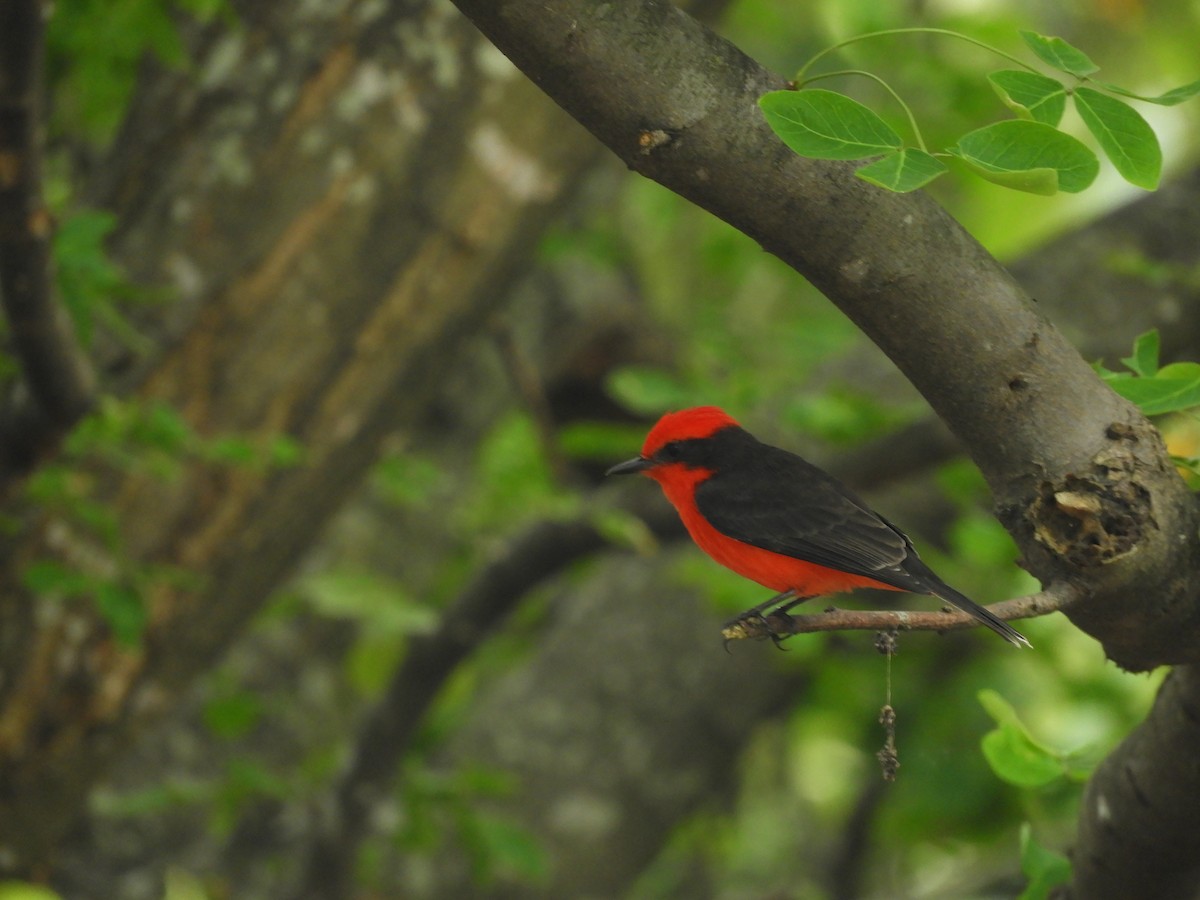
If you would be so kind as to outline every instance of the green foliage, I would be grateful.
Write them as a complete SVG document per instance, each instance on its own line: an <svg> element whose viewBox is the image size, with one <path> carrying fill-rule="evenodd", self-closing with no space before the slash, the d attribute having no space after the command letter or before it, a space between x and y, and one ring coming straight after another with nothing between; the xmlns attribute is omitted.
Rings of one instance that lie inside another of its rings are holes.
<svg viewBox="0 0 1200 900"><path fill-rule="evenodd" d="M690 405L690 394L686 387L676 378L664 371L643 366L627 366L615 370L608 376L607 389L617 401L630 410L646 414L658 414L665 410L681 408ZM639 440L634 446L640 446Z"/></svg>
<svg viewBox="0 0 1200 900"><path fill-rule="evenodd" d="M438 624L437 613L431 604L419 601L405 585L378 572L363 568L339 566L303 577L296 588L298 594L317 612L327 617L356 622L360 627L360 636L352 648L346 662L348 679L352 686L365 695L375 696L386 686L402 653L404 637L430 633Z"/></svg>
<svg viewBox="0 0 1200 900"><path fill-rule="evenodd" d="M1059 37L1049 37L1022 29L1020 36L1040 60L1053 68L1081 79L1098 71L1099 67L1082 52Z"/></svg>
<svg viewBox="0 0 1200 900"><path fill-rule="evenodd" d="M300 581L298 590L322 615L361 622L373 632L392 637L410 634L429 633L438 622L434 611L416 601L402 584L377 572L351 568L335 568L307 576Z"/></svg>
<svg viewBox="0 0 1200 900"><path fill-rule="evenodd" d="M137 350L145 349L145 341L128 323L118 308L118 300L145 300L152 296L149 292L136 288L126 277L123 271L109 259L104 244L116 224L116 217L107 211L81 209L68 214L59 223L53 239L53 252L59 292L81 339L86 344L90 342L97 324L101 324L128 347Z"/></svg>
<svg viewBox="0 0 1200 900"><path fill-rule="evenodd" d="M52 85L56 96L56 119L61 129L82 130L91 138L102 141L111 137L123 117L143 59L149 54L172 68L180 68L188 63L173 15L181 11L202 22L223 14L228 20L233 14L227 0L62 0L54 5L47 33L47 53Z"/></svg>
<svg viewBox="0 0 1200 900"><path fill-rule="evenodd" d="M784 408L782 418L789 430L840 446L850 446L887 433L912 420L921 410L915 406L894 403L886 404L875 397L838 383L823 391L802 394Z"/></svg>
<svg viewBox="0 0 1200 900"><path fill-rule="evenodd" d="M1079 754L1057 751L1036 740L1022 721L1013 706L994 690L979 691L978 700L998 726L982 738L982 749L985 757L995 773L1010 784L1026 788L1040 788L1060 779L1083 780L1091 770L1079 764Z"/></svg>
<svg viewBox="0 0 1200 900"><path fill-rule="evenodd" d="M1070 85L1040 73L1021 60L965 35L938 28L900 28L860 35L814 56L797 74L797 89L766 93L759 102L769 126L798 155L820 159L853 160L881 157L857 169L857 176L897 193L918 189L948 170L937 157L956 157L983 179L1017 190L1046 195L1085 190L1100 171L1098 158L1087 146L1057 128L1069 96L1081 118L1117 171L1131 184L1151 191L1158 186L1163 158L1155 132L1138 112L1113 94L1162 105L1178 103L1200 93L1200 81L1179 87L1156 97L1144 97L1125 89L1089 78L1099 69L1085 54L1062 39L1021 30L1021 37L1039 60L1074 80ZM1004 69L990 74L987 80L1018 119L994 123L968 132L939 153L929 153L909 108L886 83L880 82L904 110L913 129L917 147L910 147L880 116L858 102L835 92L803 87L820 78L859 74L881 82L877 75L854 69L805 77L808 69L829 52L862 40L914 33L932 34L960 39L1005 57L1025 67L1021 70Z"/></svg>
<svg viewBox="0 0 1200 900"><path fill-rule="evenodd" d="M142 597L142 592L130 584L111 581L100 581L95 586L93 594L97 608L111 629L118 642L126 646L134 646L139 642L148 620L148 616Z"/></svg>
<svg viewBox="0 0 1200 900"><path fill-rule="evenodd" d="M760 100L759 105L778 136L797 154L813 158L841 160L854 160L902 148L902 138L876 114L862 104L841 94L821 89L810 89L802 91L781 91L765 94Z"/></svg>
<svg viewBox="0 0 1200 900"><path fill-rule="evenodd" d="M1054 127L1058 125L1066 108L1067 91L1060 81L1037 73L1018 70L1000 70L989 74L988 79L1003 102L1021 118L1028 119Z"/></svg>
<svg viewBox="0 0 1200 900"><path fill-rule="evenodd" d="M1069 881L1071 876L1071 862L1063 855L1043 847L1032 837L1032 826L1026 823L1021 826L1020 837L1020 854L1021 870L1028 880L1027 886L1019 896L1017 900L1049 900L1054 888Z"/></svg>
<svg viewBox="0 0 1200 900"><path fill-rule="evenodd" d="M922 150L914 148L900 148L884 154L880 159L856 169L857 176L868 182L895 192L909 192L922 187L947 171L946 166L937 158Z"/></svg>
<svg viewBox="0 0 1200 900"><path fill-rule="evenodd" d="M381 459L372 470L372 477L375 485L392 503L402 508L424 508L438 489L448 476L435 461L410 453L391 453Z"/></svg>
<svg viewBox="0 0 1200 900"><path fill-rule="evenodd" d="M649 554L658 549L659 543L643 519L624 510L615 508L597 510L591 514L591 521L600 533L613 545L628 547L640 553Z"/></svg>
<svg viewBox="0 0 1200 900"><path fill-rule="evenodd" d="M561 452L571 459L580 460L606 461L632 455L632 448L639 448L646 429L640 425L610 423L606 422L574 422L557 430L557 441ZM649 411L663 407L650 406Z"/></svg>
<svg viewBox="0 0 1200 900"><path fill-rule="evenodd" d="M1038 194L1051 195L1061 190L1072 193L1084 190L1093 182L1099 170L1099 163L1094 154L1075 138L1040 122L1019 119L994 123L966 134L945 152L959 159L980 177L999 185Z"/></svg>
<svg viewBox="0 0 1200 900"><path fill-rule="evenodd" d="M100 400L96 411L82 421L70 435L65 448L67 458L76 462L102 462L120 471L145 473L165 479L173 477L184 462L201 462L260 471L302 464L304 447L289 435L283 434L250 437L234 434L223 434L207 437L196 432L177 410L165 403L156 401L123 400L105 395Z"/></svg>
<svg viewBox="0 0 1200 900"><path fill-rule="evenodd" d="M467 767L449 774L439 774L409 766L403 779L402 802L406 813L405 822L395 839L404 848L433 853L447 837L453 835L467 852L474 882L482 887L492 884L499 878L516 879L534 885L543 882L550 868L546 852L526 829L507 819L485 810L486 800L510 795L516 786L502 772L476 767Z"/></svg>
<svg viewBox="0 0 1200 900"><path fill-rule="evenodd" d="M213 812L213 827L220 834L226 835L232 832L244 810L253 803L263 800L280 800L297 796L300 787L290 779L277 773L274 769L249 756L237 756L226 761L223 777L213 784L214 794L211 801Z"/></svg>
<svg viewBox="0 0 1200 900"><path fill-rule="evenodd" d="M258 695L249 691L227 688L211 696L205 702L202 713L203 720L207 728L215 735L226 740L232 740L244 737L261 719L263 712L262 701Z"/></svg>
<svg viewBox="0 0 1200 900"><path fill-rule="evenodd" d="M0 882L0 900L61 900L61 895L46 887L26 882L10 881Z"/></svg>
<svg viewBox="0 0 1200 900"><path fill-rule="evenodd" d="M492 883L501 876L514 877L525 883L536 884L544 882L549 872L549 865L546 852L530 832L505 818L484 813L478 813L460 820L460 826L465 845L471 854L473 876L476 884L485 885Z"/></svg>
<svg viewBox="0 0 1200 900"><path fill-rule="evenodd" d="M578 495L559 484L533 421L529 416L518 413L504 417L484 439L477 457L475 479L478 486L478 501L462 514L467 529L497 533L510 533L515 525L535 518L568 517L577 513L580 507Z"/></svg>
<svg viewBox="0 0 1200 900"><path fill-rule="evenodd" d="M1162 157L1160 146L1152 129L1142 116L1126 103L1091 88L1081 86L1073 93L1076 110L1111 162L1125 180L1138 187L1151 191L1157 187L1161 175Z"/></svg>
<svg viewBox="0 0 1200 900"><path fill-rule="evenodd" d="M69 558L49 557L32 561L23 571L23 585L53 603L88 597L121 645L136 646L148 622L144 599L158 585L194 587L197 577L178 569L140 562L125 555L113 506L103 493L106 471L137 474L164 481L175 478L184 464L204 464L266 471L280 466L297 464L302 457L301 447L287 435L248 437L227 435L210 438L199 435L175 409L163 403L121 400L105 395L94 412L83 420L68 437L58 459L39 468L23 485L26 500L70 526L74 551Z"/></svg>
<svg viewBox="0 0 1200 900"><path fill-rule="evenodd" d="M1200 407L1200 363L1181 362L1159 367L1160 338L1156 329L1140 335L1135 341L1133 354L1121 360L1129 372L1110 371L1097 363L1095 367L1100 376L1119 394L1134 403L1149 417Z"/></svg>

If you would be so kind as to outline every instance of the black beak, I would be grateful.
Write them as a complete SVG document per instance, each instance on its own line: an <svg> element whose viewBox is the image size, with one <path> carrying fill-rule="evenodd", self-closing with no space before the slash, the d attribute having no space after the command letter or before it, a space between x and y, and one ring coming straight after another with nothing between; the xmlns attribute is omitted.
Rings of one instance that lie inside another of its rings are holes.
<svg viewBox="0 0 1200 900"><path fill-rule="evenodd" d="M654 466L654 461L641 457L635 458L615 465L607 470L605 475L624 475L640 473Z"/></svg>

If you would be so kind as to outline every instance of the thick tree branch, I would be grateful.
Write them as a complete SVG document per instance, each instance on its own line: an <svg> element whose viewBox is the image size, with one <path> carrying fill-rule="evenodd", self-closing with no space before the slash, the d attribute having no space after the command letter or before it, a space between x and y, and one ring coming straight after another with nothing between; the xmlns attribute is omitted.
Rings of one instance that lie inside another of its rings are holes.
<svg viewBox="0 0 1200 900"><path fill-rule="evenodd" d="M1073 865L1074 879L1071 896L1077 900L1124 900L1135 897L1147 900L1195 900L1200 882L1200 806L1196 799L1197 747L1200 743L1200 668L1183 665L1173 670L1164 682L1147 719L1100 764L1085 792Z"/></svg>
<svg viewBox="0 0 1200 900"><path fill-rule="evenodd" d="M79 348L71 322L54 295L50 251L53 222L42 200L40 119L45 25L41 0L11 0L0 6L0 295L8 321L13 347L23 367L26 388L13 396L0 416L0 476L10 476L26 469L90 409L94 394L94 379L89 361Z"/></svg>
<svg viewBox="0 0 1200 900"><path fill-rule="evenodd" d="M1072 608L1072 620L1102 640L1110 657L1129 669L1200 659L1200 612L1192 560L1200 557L1197 510L1166 458L1158 434L1134 408L1113 394L995 261L926 195L891 195L854 178L848 166L803 160L790 153L768 129L755 103L762 94L785 84L665 1L635 0L598 5L585 0L568 0L548 6L535 0L456 0L457 4L517 65L626 163L731 223L790 264L822 290L887 353L961 440L990 483L1001 519L1019 543L1026 567L1044 582L1071 581L1087 586L1090 600ZM1159 599L1151 609L1141 600L1148 592Z"/></svg>

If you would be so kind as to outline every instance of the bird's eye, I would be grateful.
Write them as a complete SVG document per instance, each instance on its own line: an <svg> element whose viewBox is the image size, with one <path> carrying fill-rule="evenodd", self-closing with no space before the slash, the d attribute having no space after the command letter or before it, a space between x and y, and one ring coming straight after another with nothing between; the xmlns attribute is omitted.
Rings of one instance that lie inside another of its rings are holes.
<svg viewBox="0 0 1200 900"><path fill-rule="evenodd" d="M660 450L657 455L665 461L677 461L682 458L682 449L678 442L672 442L663 446Z"/></svg>

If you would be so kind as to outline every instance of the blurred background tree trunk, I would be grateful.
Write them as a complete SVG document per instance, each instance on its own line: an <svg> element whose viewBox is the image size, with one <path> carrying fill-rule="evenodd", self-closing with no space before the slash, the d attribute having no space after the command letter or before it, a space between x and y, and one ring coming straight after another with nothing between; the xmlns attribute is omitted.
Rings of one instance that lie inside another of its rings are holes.
<svg viewBox="0 0 1200 900"><path fill-rule="evenodd" d="M141 360L114 351L106 362L142 402L167 404L201 440L237 434L268 461L257 466L193 459L168 478L142 471L96 471L92 496L112 504L117 536L109 547L95 541L79 523L27 509L25 536L7 553L0 687L0 864L19 872L45 861L82 810L89 785L146 721L170 708L182 687L210 665L289 573L364 474L389 434L400 440L435 416L435 399L481 347L468 339L500 328L507 286L545 227L599 151L445 4L318 3L299 8L244 5L239 29L219 24L195 36L196 72L148 72L121 135L101 162L89 196L118 215L112 252L137 282L171 289L180 300L149 311L158 349ZM30 566L48 561L139 580L148 619L140 644L122 645L90 606L69 600L37 607L21 579ZM271 454L285 439L300 447L298 458L276 465Z"/></svg>
<svg viewBox="0 0 1200 900"><path fill-rule="evenodd" d="M161 897L164 859L239 897L350 895L355 873L420 897L535 896L621 895L690 817L735 806L743 753L761 724L813 691L822 671L805 651L778 658L768 646L718 652L719 615L673 578L679 557L593 562L605 536L512 602L518 622L496 623L498 643L523 647L516 665L489 663L427 686L452 698L397 754L399 793L368 798L369 823L342 845L337 879L302 864L322 836L334 795L387 679L365 692L346 685L367 631L335 616L261 615L273 597L293 598L307 573L347 563L400 578L416 600L443 601L469 580L445 572L502 561L519 526L468 547L451 525L479 500L478 478L524 478L476 471L479 447L513 410L534 421L558 483L589 498L572 523L625 502L595 488L597 470L554 456L556 429L579 418L632 420L604 394L605 376L626 362L672 363L680 350L650 315L629 272L552 266L544 237L611 203L623 172L586 134L516 71L443 0L331 0L288 7L235 3L239 22L185 27L191 68L147 63L120 134L104 154L78 151L81 197L116 214L110 250L136 284L156 286L172 300L140 307L131 322L150 340L132 346L100 334L93 348L108 387L148 409L174 409L163 428L185 430L169 473L90 456L70 495L111 509L111 533L63 505L18 499L6 512L23 527L5 548L0 613L0 874L49 877L68 896ZM1196 344L1195 243L1198 179L1194 174L1027 257L1018 271L1094 355L1127 349L1129 327L1169 326L1168 347ZM904 488L957 450L936 425L917 423L906 455L894 437L830 461L941 540L950 514L933 490ZM850 780L861 799L844 821L795 823L779 840L797 859L836 858L826 873L793 873L795 883L835 882L847 897L863 889L881 795L873 768ZM139 595L146 619L130 642L81 590L36 599L27 573L49 563L107 586L109 599ZM238 744L211 726L228 681L254 691L262 714L250 730L257 752L288 775L246 768ZM912 394L873 347L816 373L834 384L847 373L902 405ZM381 458L436 459L440 471L411 475L425 501L399 511L370 472ZM842 690L860 705L861 744L873 748L883 666L860 654L861 681L815 687L823 697ZM959 709L972 701L944 675L940 660L921 700ZM1116 248L1163 267L1156 281L1108 266ZM686 897L715 894L700 863L674 875ZM780 752L759 767L782 784L792 775ZM203 784L241 779L242 796L209 795ZM1060 303L1086 279L1087 305ZM131 814L141 803L158 811L152 822ZM525 866L496 870L487 854Z"/></svg>

